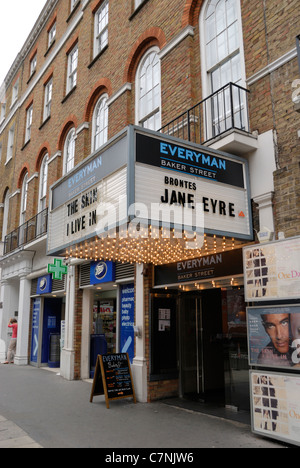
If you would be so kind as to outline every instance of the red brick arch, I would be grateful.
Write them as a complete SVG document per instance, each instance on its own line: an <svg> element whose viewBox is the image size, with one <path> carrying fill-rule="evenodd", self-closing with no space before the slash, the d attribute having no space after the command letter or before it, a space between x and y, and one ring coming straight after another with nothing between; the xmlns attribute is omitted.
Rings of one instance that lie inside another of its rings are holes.
<svg viewBox="0 0 300 468"><path fill-rule="evenodd" d="M17 185L18 189L21 189L22 187L23 181L26 174L27 173L28 173L28 177L30 177L30 172L28 164L24 164L19 176L18 180L18 184Z"/></svg>
<svg viewBox="0 0 300 468"><path fill-rule="evenodd" d="M183 28L189 25L193 26L197 25L199 21L200 11L205 0L186 0L184 8L184 10L182 18L182 28Z"/></svg>
<svg viewBox="0 0 300 468"><path fill-rule="evenodd" d="M155 45L161 49L167 44L166 38L164 32L160 28L156 27L152 27L145 31L134 44L129 55L125 66L124 77L124 83L130 82L130 83L134 81L134 77L136 69L140 60L142 56L146 51L146 50Z"/></svg>
<svg viewBox="0 0 300 468"><path fill-rule="evenodd" d="M101 95L105 93L107 93L109 97L112 95L112 86L110 80L106 78L101 78L94 86L90 93L85 109L84 116L84 120L85 122L89 122L91 120L93 111L96 103Z"/></svg>
<svg viewBox="0 0 300 468"><path fill-rule="evenodd" d="M38 155L36 159L35 167L35 171L38 172L40 171L42 161L45 155L48 153L50 157L50 147L48 143L44 143L40 148L39 152L38 150Z"/></svg>
<svg viewBox="0 0 300 468"><path fill-rule="evenodd" d="M73 127L77 128L78 126L77 116L72 115L68 117L62 126L62 129L60 133L58 141L57 150L60 151L62 150L64 145L64 141L69 130Z"/></svg>

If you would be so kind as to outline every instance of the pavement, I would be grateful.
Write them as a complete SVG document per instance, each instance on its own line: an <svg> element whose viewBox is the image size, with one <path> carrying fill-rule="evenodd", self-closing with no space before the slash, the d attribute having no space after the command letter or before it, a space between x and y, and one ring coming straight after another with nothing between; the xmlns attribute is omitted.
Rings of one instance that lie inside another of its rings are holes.
<svg viewBox="0 0 300 468"><path fill-rule="evenodd" d="M59 372L51 372L29 366L21 367L13 365L8 366L0 365L0 448L101 448L116 454L119 449L153 449L157 450L170 449L190 451L203 448L286 448L284 444L252 434L250 425L178 407L161 402L133 404L132 399L110 401L110 409L106 408L104 396L96 396L90 404L91 381L67 381L60 376Z"/></svg>

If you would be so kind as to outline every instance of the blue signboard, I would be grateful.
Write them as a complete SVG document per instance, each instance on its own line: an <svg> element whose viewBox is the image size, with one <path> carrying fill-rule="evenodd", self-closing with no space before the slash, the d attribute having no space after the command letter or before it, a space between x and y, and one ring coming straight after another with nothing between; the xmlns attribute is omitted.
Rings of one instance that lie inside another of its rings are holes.
<svg viewBox="0 0 300 468"><path fill-rule="evenodd" d="M121 287L121 311L120 342L120 349L121 353L128 353L131 364L134 357L134 313L135 309L134 294L134 284L128 284Z"/></svg>
<svg viewBox="0 0 300 468"><path fill-rule="evenodd" d="M113 282L115 281L115 263L110 261L98 261L94 262L91 262L90 267L90 284L93 285L102 283Z"/></svg>
<svg viewBox="0 0 300 468"><path fill-rule="evenodd" d="M46 275L44 276L39 278L38 281L36 294L40 295L44 294L48 294L52 292L52 275Z"/></svg>
<svg viewBox="0 0 300 468"><path fill-rule="evenodd" d="M38 362L39 337L40 311L41 313L41 300L42 299L38 298L34 300L33 306L32 327L31 351L31 362L36 363Z"/></svg>

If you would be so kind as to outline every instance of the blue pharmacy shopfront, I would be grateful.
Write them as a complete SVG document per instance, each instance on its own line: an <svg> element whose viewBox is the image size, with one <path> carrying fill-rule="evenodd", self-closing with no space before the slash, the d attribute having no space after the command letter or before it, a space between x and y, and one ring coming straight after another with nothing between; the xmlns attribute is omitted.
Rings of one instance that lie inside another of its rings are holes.
<svg viewBox="0 0 300 468"><path fill-rule="evenodd" d="M128 353L131 363L134 357L134 279L133 266L125 265L126 270L124 274L124 265L117 263L110 261L94 261L80 265L80 288L89 293L90 299L90 340L88 340L90 348L82 351L89 354L89 377L93 378L97 357L100 354L123 352Z"/></svg>

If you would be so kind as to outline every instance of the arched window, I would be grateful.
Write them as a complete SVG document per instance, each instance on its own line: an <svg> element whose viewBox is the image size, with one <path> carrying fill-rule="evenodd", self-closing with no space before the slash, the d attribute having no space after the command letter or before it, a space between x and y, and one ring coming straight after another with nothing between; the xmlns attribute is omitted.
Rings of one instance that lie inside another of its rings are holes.
<svg viewBox="0 0 300 468"><path fill-rule="evenodd" d="M219 134L232 126L243 129L243 114L242 110L245 106L245 94L236 86L229 86L230 83L241 86L245 85L245 70L242 39L242 27L240 5L240 0L208 0L205 3L201 13L200 23L202 64L203 74L203 84L204 96L214 95L207 103L206 114L211 116L212 123L211 136Z"/></svg>
<svg viewBox="0 0 300 468"><path fill-rule="evenodd" d="M160 61L158 55L159 49L155 47L149 50L143 57L137 70L136 79L136 119L137 125L153 130L158 130L161 126L161 72Z"/></svg>
<svg viewBox="0 0 300 468"><path fill-rule="evenodd" d="M74 168L75 162L75 142L76 138L75 134L75 130L76 129L72 128L67 135L65 142L64 149L64 160L63 175L67 174L69 172Z"/></svg>
<svg viewBox="0 0 300 468"><path fill-rule="evenodd" d="M108 104L107 106L108 95L106 94L99 99L95 107L93 115L92 126L92 152L98 149L107 142L108 136Z"/></svg>
<svg viewBox="0 0 300 468"><path fill-rule="evenodd" d="M23 179L23 181L21 193L21 202L20 221L20 225L24 224L26 220L27 201L28 197L28 173L26 173Z"/></svg>
<svg viewBox="0 0 300 468"><path fill-rule="evenodd" d="M39 207L38 211L40 212L44 210L45 210L46 206L47 190L48 174L48 164L49 156L47 153L43 158L40 171L39 193Z"/></svg>
<svg viewBox="0 0 300 468"><path fill-rule="evenodd" d="M8 223L9 205L9 199L10 201L9 194L9 190L7 190L5 194L4 201L3 217L2 232L2 242L4 242L5 238L5 237L7 234Z"/></svg>

